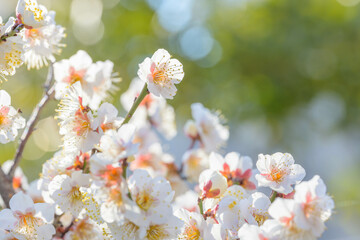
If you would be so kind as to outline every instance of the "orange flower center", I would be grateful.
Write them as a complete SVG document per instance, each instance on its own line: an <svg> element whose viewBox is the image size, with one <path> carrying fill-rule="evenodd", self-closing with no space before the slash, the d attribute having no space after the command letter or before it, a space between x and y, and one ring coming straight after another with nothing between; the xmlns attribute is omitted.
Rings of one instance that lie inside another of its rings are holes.
<svg viewBox="0 0 360 240"><path fill-rule="evenodd" d="M156 70L152 73L153 81L154 83L159 85L163 85L167 83L169 81L167 76L164 70L160 69L162 70Z"/></svg>

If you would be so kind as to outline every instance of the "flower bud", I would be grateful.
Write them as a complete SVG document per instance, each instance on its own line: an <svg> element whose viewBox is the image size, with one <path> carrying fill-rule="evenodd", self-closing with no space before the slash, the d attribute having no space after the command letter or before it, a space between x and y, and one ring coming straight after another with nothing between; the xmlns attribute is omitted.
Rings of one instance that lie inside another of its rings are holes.
<svg viewBox="0 0 360 240"><path fill-rule="evenodd" d="M199 181L199 185L201 192L201 197L204 198L214 198L219 197L226 191L227 187L227 180L222 174L217 171L211 169L207 169L200 174Z"/></svg>
<svg viewBox="0 0 360 240"><path fill-rule="evenodd" d="M188 120L185 125L184 128L184 130L185 134L191 138L195 139L198 135L198 133L196 125L194 121L192 120Z"/></svg>

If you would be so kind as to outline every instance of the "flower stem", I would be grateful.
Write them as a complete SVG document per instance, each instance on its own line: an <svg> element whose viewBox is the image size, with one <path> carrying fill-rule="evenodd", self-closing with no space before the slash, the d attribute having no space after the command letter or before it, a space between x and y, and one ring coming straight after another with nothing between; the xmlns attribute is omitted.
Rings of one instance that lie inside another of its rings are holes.
<svg viewBox="0 0 360 240"><path fill-rule="evenodd" d="M203 216L203 202L201 198L198 198L198 204L201 216L202 214Z"/></svg>
<svg viewBox="0 0 360 240"><path fill-rule="evenodd" d="M270 198L271 203L274 202L275 198L276 200L277 192L276 191L272 191Z"/></svg>
<svg viewBox="0 0 360 240"><path fill-rule="evenodd" d="M147 87L147 85L146 82L140 94L135 100L131 108L127 114L124 120L121 125L121 126L129 122L131 118L142 101L146 96L149 93Z"/></svg>

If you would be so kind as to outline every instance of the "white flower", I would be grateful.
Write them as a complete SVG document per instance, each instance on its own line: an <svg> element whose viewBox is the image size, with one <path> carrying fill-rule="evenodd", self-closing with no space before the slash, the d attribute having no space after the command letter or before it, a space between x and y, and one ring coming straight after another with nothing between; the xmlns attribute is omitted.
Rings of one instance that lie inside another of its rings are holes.
<svg viewBox="0 0 360 240"><path fill-rule="evenodd" d="M226 191L227 187L227 181L225 177L223 176L217 171L211 169L207 169L202 172L199 177L199 187L201 191L201 198L213 198L220 197Z"/></svg>
<svg viewBox="0 0 360 240"><path fill-rule="evenodd" d="M28 183L27 178L20 167L18 166L15 170L14 176L12 180L12 185L14 190L18 190L22 189L25 190L29 187ZM14 163L12 160L8 160L1 165L1 167L5 174L8 174L10 170Z"/></svg>
<svg viewBox="0 0 360 240"><path fill-rule="evenodd" d="M77 154L79 151L86 152L90 150L99 142L101 135L98 130L99 126L97 122L95 122L90 108L83 104L83 92L79 83L75 83L69 90L68 94L66 94L59 104L58 113L59 113L58 118L61 120L60 125L60 134L64 136L64 142L63 146L66 153L73 154Z"/></svg>
<svg viewBox="0 0 360 240"><path fill-rule="evenodd" d="M120 127L123 120L123 118L116 116L118 115L118 111L115 106L109 103L106 102L102 104L101 105L97 111L97 116L94 120L94 125L99 126L99 130L105 132L108 130L116 130Z"/></svg>
<svg viewBox="0 0 360 240"><path fill-rule="evenodd" d="M131 124L125 124L120 127L118 131L113 130L109 130L101 137L100 144L100 148L102 152L105 156L114 160L114 161L118 161L122 159L127 158L135 154L138 148L138 144L133 144L133 140L135 132L135 126Z"/></svg>
<svg viewBox="0 0 360 240"><path fill-rule="evenodd" d="M52 206L48 204L44 203L40 203L34 204L34 203L30 196L26 195L22 192L19 192L12 197L10 201L10 209L5 209L0 212L0 228L11 231L17 238L32 239L51 239L52 235L55 234L55 229L52 223L54 216L54 210Z"/></svg>
<svg viewBox="0 0 360 240"><path fill-rule="evenodd" d="M176 239L176 238L180 232L181 227L183 226L183 222L172 214L167 217L167 219L166 223L162 224L152 224L145 230L142 226L139 230L139 239L150 240L171 240Z"/></svg>
<svg viewBox="0 0 360 240"><path fill-rule="evenodd" d="M264 194L260 192L255 192L250 196L246 199L241 200L240 203L240 208L245 220L247 223L261 226L269 217L268 208L270 207L271 203L270 199Z"/></svg>
<svg viewBox="0 0 360 240"><path fill-rule="evenodd" d="M16 68L20 67L23 63L22 57L23 51L23 43L20 35L16 35L18 36L7 37L5 41L0 40L0 83L2 79L6 79L5 76L11 76L15 74ZM11 30L15 23L15 19L13 17L9 18L8 23L4 24L0 16L0 37L7 33Z"/></svg>
<svg viewBox="0 0 360 240"><path fill-rule="evenodd" d="M244 216L242 214L239 202L240 199L237 198L232 196L227 196L222 199L219 203L216 213L217 218L223 229L224 229L228 232L230 236L234 237L238 234L237 233L240 228L245 222Z"/></svg>
<svg viewBox="0 0 360 240"><path fill-rule="evenodd" d="M300 182L304 178L305 174L305 170L299 165L294 163L294 159L291 154L287 153L281 153L279 152L272 155L267 155L259 154L259 158L256 164L260 174L255 175L259 185L260 186L269 187L273 190L280 193L287 194L293 191L292 185Z"/></svg>
<svg viewBox="0 0 360 240"><path fill-rule="evenodd" d="M21 129L25 127L25 118L21 117L17 110L14 107L10 106L11 102L11 98L9 94L4 90L0 90L0 143L4 144L15 140L15 138L18 134L18 129Z"/></svg>
<svg viewBox="0 0 360 240"><path fill-rule="evenodd" d="M151 58L146 58L139 66L138 75L141 80L148 84L148 90L152 93L157 96L161 96L168 99L173 99L173 96L175 96L177 90L175 84L180 83L184 76L183 67L181 63L176 59L171 59L170 55L167 51L163 49L158 49Z"/></svg>
<svg viewBox="0 0 360 240"><path fill-rule="evenodd" d="M21 22L23 24L28 28L38 28L43 26L47 24L46 18L47 12L46 8L43 6L38 4L36 0L19 0L16 9L16 13L17 17Z"/></svg>
<svg viewBox="0 0 360 240"><path fill-rule="evenodd" d="M295 216L295 205L296 205L295 201L291 199L287 199L277 198L271 205L268 212L273 219L266 220L263 226L271 232L275 239L279 239L296 240L300 239L305 240L313 240L317 238L312 234L312 232L301 228L294 220Z"/></svg>
<svg viewBox="0 0 360 240"><path fill-rule="evenodd" d="M226 127L221 124L220 119L218 115L214 114L207 109L200 103L195 103L191 105L192 115L195 121L200 139L205 148L208 152L215 151L220 147L225 144L229 137L229 131Z"/></svg>
<svg viewBox="0 0 360 240"><path fill-rule="evenodd" d="M73 156L74 155L68 155L61 151L57 152L56 152L52 158L48 160L42 165L42 169L41 176L42 181L40 186L43 191L48 191L48 186L51 181L58 175L66 174L67 175L71 175L71 173L75 170L67 168L72 165L74 161Z"/></svg>
<svg viewBox="0 0 360 240"><path fill-rule="evenodd" d="M159 176L163 176L165 177L169 170L167 164L175 162L174 161L174 159L170 154L164 153L162 147L160 143L153 143L149 148L147 152L143 154L139 154L135 157L134 161L131 162L130 167L131 170L142 169L146 169L152 177Z"/></svg>
<svg viewBox="0 0 360 240"><path fill-rule="evenodd" d="M34 203L41 203L45 202L43 197L42 194L41 186L42 184L42 179L37 179L31 182L27 191L27 194L33 199Z"/></svg>
<svg viewBox="0 0 360 240"><path fill-rule="evenodd" d="M166 100L162 98L157 98L157 99L154 104L151 105L148 109L148 113L150 117L150 122L154 128L155 127L167 140L169 140L176 136L177 132L175 120L175 112L173 107L166 103Z"/></svg>
<svg viewBox="0 0 360 240"><path fill-rule="evenodd" d="M84 105L87 105L94 110L98 109L101 102L108 96L108 92L115 88L112 84L121 80L112 73L113 69L113 64L111 61L99 62L94 63L89 55L84 50L79 50L77 53L68 59L63 60L54 64L55 92L55 99L60 99L68 91L68 87L78 82L82 87Z"/></svg>
<svg viewBox="0 0 360 240"><path fill-rule="evenodd" d="M85 207L83 200L86 194L82 188L85 187L89 187L90 183L90 178L89 174L84 174L80 171L76 171L71 174L71 178L67 175L58 175L52 180L48 186L49 192L51 197L63 212L71 212L76 218Z"/></svg>
<svg viewBox="0 0 360 240"><path fill-rule="evenodd" d="M247 191L240 186L234 185L227 189L225 193L219 199L219 201L211 203L211 202L204 204L205 209L212 208L216 209L215 214L216 218L221 225L222 228L228 232L228 236L232 239L236 236L239 229L245 222L245 216L248 211L244 211L239 203L248 197Z"/></svg>
<svg viewBox="0 0 360 240"><path fill-rule="evenodd" d="M182 208L191 212L197 211L198 209L198 193L194 192L196 191L189 190L184 193L176 197L174 203L174 209L178 209Z"/></svg>
<svg viewBox="0 0 360 240"><path fill-rule="evenodd" d="M115 236L116 239L123 240L175 240L183 224L180 219L179 219L173 215L169 215L167 218L167 222L163 224L152 224L147 227L139 226L132 222L127 220L124 224L120 226L116 226L117 233Z"/></svg>
<svg viewBox="0 0 360 240"><path fill-rule="evenodd" d="M183 169L183 173L186 178L190 181L194 182L198 181L200 175L202 171L203 171L209 166L209 162L207 153L201 148L197 149L192 149L185 152L182 158Z"/></svg>
<svg viewBox="0 0 360 240"><path fill-rule="evenodd" d="M137 130L133 142L139 144L139 153L143 154L144 152L145 154L147 153L149 148L154 144L152 143L158 142L160 141L158 136L149 126L145 126L138 129Z"/></svg>
<svg viewBox="0 0 360 240"><path fill-rule="evenodd" d="M0 240L13 240L17 239L11 232L1 229L0 230Z"/></svg>
<svg viewBox="0 0 360 240"><path fill-rule="evenodd" d="M116 187L120 186L123 180L122 177L122 172L123 174L122 168L119 163L120 162L114 162L114 160L112 159L106 158L104 154L99 153L93 155L90 160L90 171L93 178L95 184L101 187Z"/></svg>
<svg viewBox="0 0 360 240"><path fill-rule="evenodd" d="M162 177L151 178L151 176L144 170L136 169L128 180L128 186L131 197L135 204L127 206L130 208L125 215L129 220L141 227L148 227L155 224L159 225L167 223L169 217L172 213L172 209L170 203L172 201L174 194L168 181Z"/></svg>
<svg viewBox="0 0 360 240"><path fill-rule="evenodd" d="M72 56L68 59L65 59L55 63L54 66L55 91L55 98L60 99L67 91L68 87L72 85L77 82L80 82L83 92L85 90L91 77L88 73L88 70L92 64L92 60L90 56L83 50L79 50L76 54Z"/></svg>
<svg viewBox="0 0 360 240"><path fill-rule="evenodd" d="M206 228L206 223L203 216L201 214L194 212L190 212L184 209L180 209L175 212L176 216L181 219L184 223L184 225L182 229L180 234L178 235L177 239L182 240L182 239L201 240L205 239L204 236L204 232Z"/></svg>
<svg viewBox="0 0 360 240"><path fill-rule="evenodd" d="M324 222L330 218L332 211L334 207L334 202L331 197L326 194L326 187L324 183L320 177L317 175L310 180L299 184L295 186L295 192L294 199L297 204L295 206L295 221L299 227L306 230L310 230L316 237L320 237L325 230L325 226Z"/></svg>
<svg viewBox="0 0 360 240"><path fill-rule="evenodd" d="M81 82L88 99L88 105L93 109L97 109L100 105L101 102L110 97L110 94L115 92L119 89L114 85L122 80L118 76L118 74L113 72L114 63L109 60L105 61L100 61L93 63L89 69L88 68L88 73L91 78L88 79L88 87L85 82Z"/></svg>
<svg viewBox="0 0 360 240"><path fill-rule="evenodd" d="M107 239L106 233L102 227L87 217L86 218L75 221L69 230L64 236L64 240L84 239L89 240Z"/></svg>
<svg viewBox="0 0 360 240"><path fill-rule="evenodd" d="M39 69L43 67L48 65L48 61L55 62L54 54L61 54L61 48L59 47L64 47L65 45L59 42L66 36L64 32L66 30L61 26L56 24L54 19L55 17L55 12L52 11L45 17L48 18L49 24L38 28L25 29L23 36L24 46L24 60L28 68L28 69L35 68Z"/></svg>
<svg viewBox="0 0 360 240"><path fill-rule="evenodd" d="M255 190L256 188L255 180L253 175L254 169L252 169L253 164L251 158L247 156L240 156L240 154L235 152L231 152L227 154L224 159L221 155L216 153L212 152L209 158L210 164L210 168L219 171L223 176L227 178L228 186L232 186L234 184L242 186L245 190Z"/></svg>
<svg viewBox="0 0 360 240"><path fill-rule="evenodd" d="M252 225L245 223L240 229L238 232L238 237L242 240L275 240L275 238L272 238L272 234L264 226L260 227L255 225Z"/></svg>
<svg viewBox="0 0 360 240"><path fill-rule="evenodd" d="M125 184L119 185L121 186L106 189L106 193L103 197L105 198L101 205L101 216L105 222L110 223L116 222L119 225L124 223L125 217L126 204L130 204L130 200L128 198L127 194L127 190L125 186Z"/></svg>

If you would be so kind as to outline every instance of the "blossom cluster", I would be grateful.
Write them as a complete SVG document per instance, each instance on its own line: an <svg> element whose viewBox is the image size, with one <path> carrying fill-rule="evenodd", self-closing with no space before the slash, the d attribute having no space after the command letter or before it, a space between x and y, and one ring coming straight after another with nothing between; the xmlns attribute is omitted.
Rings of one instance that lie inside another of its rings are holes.
<svg viewBox="0 0 360 240"><path fill-rule="evenodd" d="M51 61L54 72L52 87L55 99L59 101L56 117L59 123L59 133L63 136L60 150L44 163L39 178L29 184L21 168L17 167L10 181L14 194L9 202L3 202L0 214L0 239L63 239L184 240L227 240L234 239L247 240L318 239L325 230L325 223L331 216L334 206L332 198L328 195L323 180L317 175L304 182L305 171L289 153L260 154L255 165L250 157L234 152L220 155L229 138L229 129L220 113L209 110L200 103L191 104L192 119L186 122L183 129L190 146L179 162L163 148L163 141L173 139L177 134L174 109L167 101L176 95L176 86L184 77L183 65L165 50L160 49L140 63L137 77L133 79L127 91L123 92L120 98L121 105L128 114L122 117L115 106L108 101L112 93L118 90L116 85L120 80L113 70L114 65L110 60L94 62L86 52L81 50L68 59L55 62L54 54L59 54L60 40L65 36L63 28L54 22L55 14L33 0L19 0L15 18L10 18L6 24L0 24L0 73L3 78L14 74L16 69L24 62L30 68L39 68ZM25 120L11 104L11 96L4 90L0 90L0 142L4 144L15 140L19 129L25 128ZM3 174L10 174L14 161L8 161L1 165Z"/></svg>

